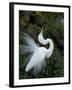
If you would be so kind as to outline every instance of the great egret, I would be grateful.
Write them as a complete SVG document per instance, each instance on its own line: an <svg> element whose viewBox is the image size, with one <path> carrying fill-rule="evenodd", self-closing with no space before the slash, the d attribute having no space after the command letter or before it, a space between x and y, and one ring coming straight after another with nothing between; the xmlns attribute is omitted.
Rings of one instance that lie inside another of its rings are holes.
<svg viewBox="0 0 72 90"><path fill-rule="evenodd" d="M44 67L46 63L45 58L48 58L52 55L54 47L53 41L50 39L46 39L46 41L43 37L43 29L38 36L38 39L41 44L45 45L49 43L50 45L48 49L44 47L39 47L35 42L28 34L24 33L24 39L27 44L28 45L23 45L25 46L21 45L20 47L22 55L24 53L30 53L30 55L28 59L29 59L29 61L26 66L25 71L27 72L31 70L32 68L34 73L35 71L37 73L41 71L42 69L42 67Z"/></svg>

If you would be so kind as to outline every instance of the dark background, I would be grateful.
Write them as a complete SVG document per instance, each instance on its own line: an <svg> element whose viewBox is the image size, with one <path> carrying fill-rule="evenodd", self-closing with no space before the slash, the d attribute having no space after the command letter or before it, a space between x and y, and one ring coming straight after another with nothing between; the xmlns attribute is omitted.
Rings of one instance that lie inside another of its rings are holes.
<svg viewBox="0 0 72 90"><path fill-rule="evenodd" d="M44 26L43 35L44 33L44 38L51 38L53 40L54 44L54 50L52 56L47 60L46 61L47 64L44 71L43 69L42 72L39 73L39 74L35 76L31 73L33 72L31 71L27 73L25 72L25 68L28 62L26 60L27 55L21 55L19 52L19 79L23 79L38 78L42 78L63 77L64 75L64 13L56 12L48 12L32 11L19 11L19 45L23 45L25 44L23 39L21 38L22 34L22 32L26 32L27 33L34 39L36 43L40 43L38 41L38 35L40 32L42 28L42 26ZM47 48L47 44L45 47Z"/></svg>

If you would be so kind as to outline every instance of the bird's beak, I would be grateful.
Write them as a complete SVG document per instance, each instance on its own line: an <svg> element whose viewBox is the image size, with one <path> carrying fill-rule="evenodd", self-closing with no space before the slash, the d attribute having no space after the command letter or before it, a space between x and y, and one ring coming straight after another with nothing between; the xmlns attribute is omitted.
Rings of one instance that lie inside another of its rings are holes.
<svg viewBox="0 0 72 90"><path fill-rule="evenodd" d="M44 26L42 26L41 34L42 33L43 35L43 32Z"/></svg>

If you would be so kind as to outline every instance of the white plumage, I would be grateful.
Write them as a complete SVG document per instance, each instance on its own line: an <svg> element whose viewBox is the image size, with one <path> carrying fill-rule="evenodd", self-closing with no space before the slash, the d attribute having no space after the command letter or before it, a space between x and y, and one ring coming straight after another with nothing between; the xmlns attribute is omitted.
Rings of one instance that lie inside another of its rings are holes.
<svg viewBox="0 0 72 90"><path fill-rule="evenodd" d="M43 29L38 36L38 39L41 44L45 45L49 43L50 45L49 49L45 48L46 47L41 47L37 46L37 44L35 42L28 34L24 33L24 38L27 44L26 46L21 45L20 47L22 55L24 53L31 53L31 57L28 59L30 59L27 65L26 66L25 71L27 72L31 70L32 68L34 73L35 71L37 73L41 71L42 67L44 67L46 63L45 60L45 58L48 58L52 55L54 47L53 41L50 39L46 39L46 41L43 37Z"/></svg>

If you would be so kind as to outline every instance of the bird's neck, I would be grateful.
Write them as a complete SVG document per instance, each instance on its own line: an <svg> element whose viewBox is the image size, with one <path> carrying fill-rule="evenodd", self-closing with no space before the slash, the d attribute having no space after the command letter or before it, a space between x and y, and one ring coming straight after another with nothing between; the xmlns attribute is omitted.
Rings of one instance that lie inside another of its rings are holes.
<svg viewBox="0 0 72 90"><path fill-rule="evenodd" d="M53 41L51 39L47 39L47 43L49 43L49 48L47 50L47 55L48 57L47 58L51 56L53 51L54 47Z"/></svg>
<svg viewBox="0 0 72 90"><path fill-rule="evenodd" d="M53 49L54 47L53 41L51 39L47 39L47 45L49 42L49 49Z"/></svg>

